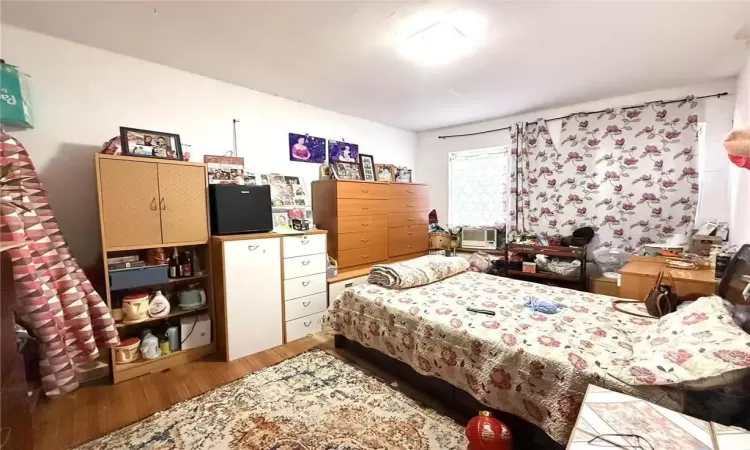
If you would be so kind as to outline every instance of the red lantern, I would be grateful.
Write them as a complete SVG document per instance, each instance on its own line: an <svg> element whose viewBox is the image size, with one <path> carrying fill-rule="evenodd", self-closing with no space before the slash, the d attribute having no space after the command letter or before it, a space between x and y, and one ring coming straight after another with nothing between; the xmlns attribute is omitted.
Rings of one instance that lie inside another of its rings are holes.
<svg viewBox="0 0 750 450"><path fill-rule="evenodd" d="M480 411L478 416L471 419L466 426L466 435L469 441L467 450L512 450L513 447L511 431L504 423L492 417L490 411Z"/></svg>

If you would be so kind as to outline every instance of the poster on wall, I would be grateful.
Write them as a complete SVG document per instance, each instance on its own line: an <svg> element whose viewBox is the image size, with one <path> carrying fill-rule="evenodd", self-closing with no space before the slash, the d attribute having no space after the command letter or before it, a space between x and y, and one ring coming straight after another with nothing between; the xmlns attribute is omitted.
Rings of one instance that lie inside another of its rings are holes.
<svg viewBox="0 0 750 450"><path fill-rule="evenodd" d="M358 154L358 145L341 141L328 140L329 158L329 163L336 161L359 163Z"/></svg>
<svg viewBox="0 0 750 450"><path fill-rule="evenodd" d="M224 156L204 155L204 161L207 165L208 176L209 184L245 184L244 158L240 157L230 157Z"/></svg>
<svg viewBox="0 0 750 450"><path fill-rule="evenodd" d="M289 149L291 161L315 163L319 164L325 162L326 150L326 142L325 138L316 137L292 133L289 133Z"/></svg>

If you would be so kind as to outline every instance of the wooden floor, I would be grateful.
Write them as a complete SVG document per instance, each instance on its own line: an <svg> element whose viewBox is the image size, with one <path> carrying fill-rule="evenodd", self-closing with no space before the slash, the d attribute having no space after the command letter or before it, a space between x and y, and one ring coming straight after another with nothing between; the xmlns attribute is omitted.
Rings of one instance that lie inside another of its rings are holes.
<svg viewBox="0 0 750 450"><path fill-rule="evenodd" d="M363 360L340 349L335 349L331 337L317 334L247 357L230 362L208 361L196 361L159 373L144 376L113 385L85 386L61 398L41 400L34 412L34 448L39 450L68 448L88 441L145 418L159 411L259 370L314 348L319 348L347 361L388 383L399 382L399 390L442 413L450 413L443 405L431 399L394 376Z"/></svg>

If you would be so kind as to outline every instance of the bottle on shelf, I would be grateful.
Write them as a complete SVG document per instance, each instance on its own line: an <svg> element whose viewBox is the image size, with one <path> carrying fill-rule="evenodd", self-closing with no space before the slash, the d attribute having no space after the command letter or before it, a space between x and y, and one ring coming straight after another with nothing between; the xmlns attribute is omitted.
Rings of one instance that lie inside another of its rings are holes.
<svg viewBox="0 0 750 450"><path fill-rule="evenodd" d="M169 259L168 263L169 265L168 270L169 270L168 274L169 278L179 278L180 274L178 257L177 248L175 247L172 254Z"/></svg>
<svg viewBox="0 0 750 450"><path fill-rule="evenodd" d="M181 253L180 260L180 276L185 277L193 277L193 260L190 251L185 251Z"/></svg>

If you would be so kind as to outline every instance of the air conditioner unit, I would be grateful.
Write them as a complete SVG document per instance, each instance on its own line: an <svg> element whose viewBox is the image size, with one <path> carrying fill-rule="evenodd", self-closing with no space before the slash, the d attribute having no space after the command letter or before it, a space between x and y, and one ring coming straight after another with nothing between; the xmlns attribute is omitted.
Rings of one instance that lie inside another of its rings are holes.
<svg viewBox="0 0 750 450"><path fill-rule="evenodd" d="M461 247L471 249L496 249L497 237L497 230L489 228L463 228L461 231Z"/></svg>

